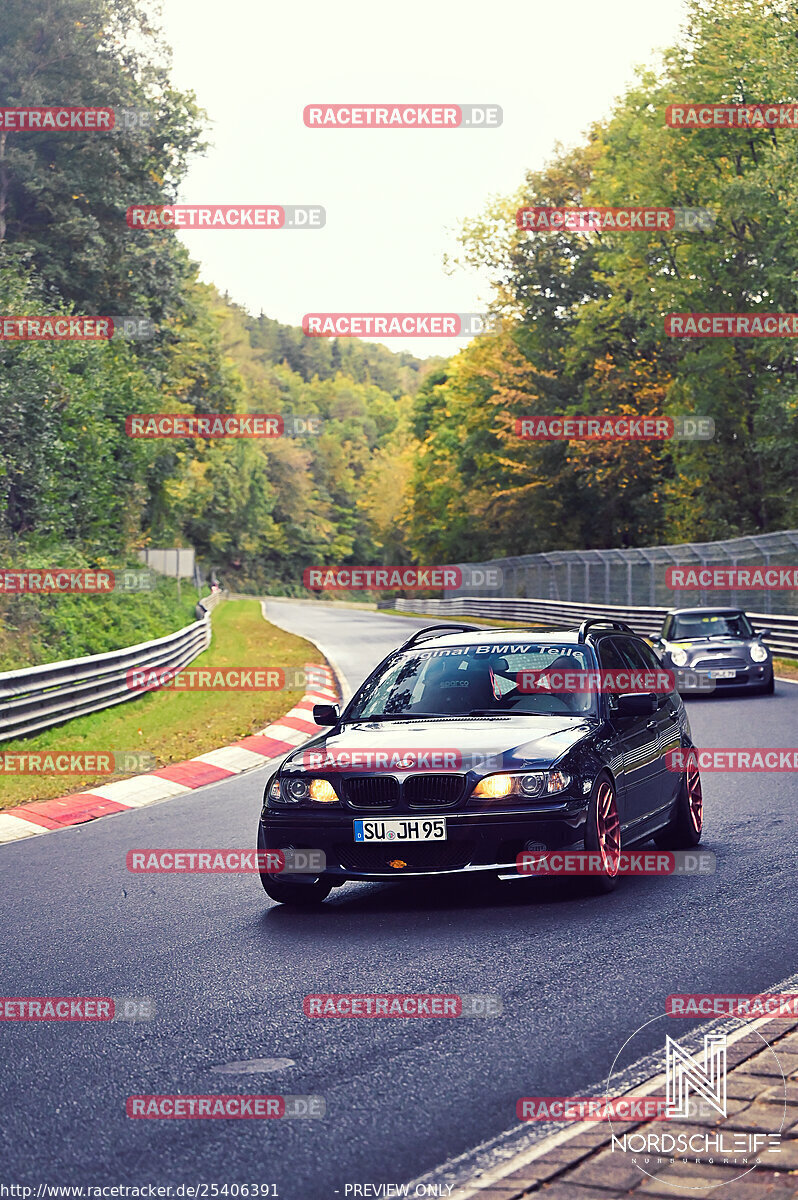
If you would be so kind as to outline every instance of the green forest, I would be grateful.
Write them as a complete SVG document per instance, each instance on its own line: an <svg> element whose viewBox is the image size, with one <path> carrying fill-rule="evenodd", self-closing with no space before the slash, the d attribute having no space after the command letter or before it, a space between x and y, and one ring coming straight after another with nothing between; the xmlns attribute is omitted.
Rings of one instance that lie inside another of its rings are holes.
<svg viewBox="0 0 798 1200"><path fill-rule="evenodd" d="M796 351L790 339L675 339L663 334L667 312L790 312L798 308L798 130L676 129L665 126L666 106L688 100L794 102L798 77L798 5L786 0L711 0L693 4L682 37L655 68L642 68L606 122L592 124L577 147L553 147L549 164L529 170L515 195L495 199L464 223L456 268L489 270L499 326L451 357L422 360L357 340L312 338L263 314L253 315L198 277L198 269L173 231L143 237L125 225L127 203L174 204L190 158L203 152L208 117L170 82L169 54L146 3L135 0L4 0L0 21L0 105L108 105L154 113L148 127L105 134L0 131L0 313L134 314L151 318L158 332L152 340L61 343L0 341L0 557L7 566L127 563L144 546L191 546L231 589L300 592L303 567L323 563L445 563L548 550L706 540L798 525ZM522 442L514 434L515 418L529 413L709 414L718 431L713 442ZM274 440L135 440L124 433L128 413L239 411L321 416L320 436ZM518 228L514 216L521 205L707 207L717 218L709 230L532 233Z"/></svg>

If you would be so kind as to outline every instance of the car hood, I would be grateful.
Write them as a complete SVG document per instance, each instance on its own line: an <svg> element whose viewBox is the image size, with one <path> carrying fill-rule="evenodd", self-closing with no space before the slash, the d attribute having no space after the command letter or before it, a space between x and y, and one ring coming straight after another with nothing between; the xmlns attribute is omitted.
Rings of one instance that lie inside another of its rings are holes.
<svg viewBox="0 0 798 1200"><path fill-rule="evenodd" d="M436 769L430 756L433 751L448 751L461 756L461 760L441 760L437 769L461 769L488 770L501 768L543 766L553 763L595 728L597 720L582 717L547 714L531 714L482 719L448 717L437 720L364 721L355 723L317 739L296 751L283 764L287 770L325 769L323 763L335 760L341 770L346 768L348 754L359 753L359 770L391 770L389 765L379 765L378 752L408 754L413 770ZM325 756L321 761L311 755ZM400 767L391 773L402 773Z"/></svg>
<svg viewBox="0 0 798 1200"><path fill-rule="evenodd" d="M668 648L677 646L682 649L695 653L699 652L703 654L715 652L719 652L724 654L745 652L753 639L715 638L711 639L690 639L674 641L667 642Z"/></svg>

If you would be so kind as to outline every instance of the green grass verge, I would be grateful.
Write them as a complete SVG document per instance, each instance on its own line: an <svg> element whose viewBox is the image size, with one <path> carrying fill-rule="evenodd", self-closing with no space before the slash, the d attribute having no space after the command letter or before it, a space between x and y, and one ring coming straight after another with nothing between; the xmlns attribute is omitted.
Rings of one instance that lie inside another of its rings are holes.
<svg viewBox="0 0 798 1200"><path fill-rule="evenodd" d="M216 692L177 692L164 689L67 723L30 738L0 743L0 752L27 751L103 751L138 750L153 754L159 767L205 753L251 734L285 714L303 694L303 690ZM321 660L315 646L264 621L258 600L223 602L212 614L213 636L211 647L191 664L191 668L290 668ZM111 782L108 776L70 776L0 775L0 809L38 799L47 799L78 792L90 786Z"/></svg>
<svg viewBox="0 0 798 1200"><path fill-rule="evenodd" d="M193 585L182 580L179 601L176 580L156 575L154 590L141 592L114 592L106 595L76 594L51 595L43 594L0 595L0 672L18 670L33 666L104 653L165 636L193 622L199 594Z"/></svg>

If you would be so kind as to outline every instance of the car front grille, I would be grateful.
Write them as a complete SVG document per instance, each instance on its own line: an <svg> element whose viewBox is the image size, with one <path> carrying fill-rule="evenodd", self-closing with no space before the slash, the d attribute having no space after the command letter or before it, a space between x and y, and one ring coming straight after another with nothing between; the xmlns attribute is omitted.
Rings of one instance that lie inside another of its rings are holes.
<svg viewBox="0 0 798 1200"><path fill-rule="evenodd" d="M350 807L360 810L382 810L399 808L436 809L455 806L463 795L465 784L465 775L430 774L409 776L403 783L390 776L365 776L344 778L342 787L344 798Z"/></svg>
<svg viewBox="0 0 798 1200"><path fill-rule="evenodd" d="M468 865L474 853L475 843L468 841L453 841L445 843L394 843L382 845L362 845L340 844L333 847L343 870L363 873L394 874L398 877L410 871L458 870ZM395 868L390 865L391 861L404 862L407 866Z"/></svg>
<svg viewBox="0 0 798 1200"><path fill-rule="evenodd" d="M399 799L399 783L394 777L368 776L364 777L349 778L344 781L344 788L345 798L352 807L367 809L381 809L395 807Z"/></svg>
<svg viewBox="0 0 798 1200"><path fill-rule="evenodd" d="M464 776L458 775L432 774L434 775L416 775L408 777L404 782L402 790L402 799L409 806L415 808L452 806L460 799L464 789Z"/></svg>

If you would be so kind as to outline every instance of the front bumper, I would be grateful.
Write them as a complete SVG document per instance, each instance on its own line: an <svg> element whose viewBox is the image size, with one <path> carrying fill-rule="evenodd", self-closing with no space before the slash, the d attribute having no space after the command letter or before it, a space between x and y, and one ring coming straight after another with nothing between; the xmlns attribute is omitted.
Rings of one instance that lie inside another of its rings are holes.
<svg viewBox="0 0 798 1200"><path fill-rule="evenodd" d="M349 880L379 880L470 872L517 874L516 859L529 841L535 843L534 849L551 850L583 846L588 798L570 798L534 810L468 813L464 811L420 813L418 809L381 814L347 810L324 814L268 811L260 818L265 844L270 850L287 847L321 849L326 857L325 877L342 882ZM355 843L354 838L354 819L379 819L383 817L446 817L447 841L426 842Z"/></svg>
<svg viewBox="0 0 798 1200"><path fill-rule="evenodd" d="M710 694L725 690L749 689L759 689L768 684L773 673L773 669L771 661L760 664L751 664L744 668L736 670L733 678L712 679L712 688ZM691 673L703 678L709 678L709 669L688 666L678 669L686 673ZM700 686L695 688L688 687L680 688L681 694L685 695L696 694L707 694Z"/></svg>

